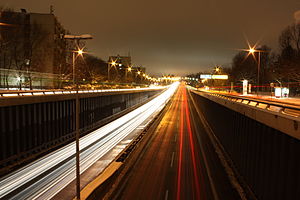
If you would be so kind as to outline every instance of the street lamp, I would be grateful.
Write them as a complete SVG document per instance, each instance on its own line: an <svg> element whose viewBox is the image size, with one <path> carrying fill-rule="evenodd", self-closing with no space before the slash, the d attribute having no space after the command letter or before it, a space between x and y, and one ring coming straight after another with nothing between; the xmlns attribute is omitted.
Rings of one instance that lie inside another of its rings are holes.
<svg viewBox="0 0 300 200"><path fill-rule="evenodd" d="M247 44L248 42L248 49L240 49L243 51L249 52L248 53L247 57L251 54L257 62L257 88L256 90L258 96L259 84L260 73L261 57L261 52L265 52L264 51L256 49L257 45L256 43L254 46L251 46L248 41ZM258 54L258 59L256 60L255 53L257 52Z"/></svg>
<svg viewBox="0 0 300 200"><path fill-rule="evenodd" d="M250 52L248 54L249 57L250 53L254 58L256 60L255 54L256 52L258 53L257 66L257 88L256 91L258 96L259 84L260 71L260 67L261 53L263 51L255 49L255 45L254 47L251 47L249 44L249 49L246 51Z"/></svg>
<svg viewBox="0 0 300 200"><path fill-rule="evenodd" d="M78 87L77 79L76 81L76 91L77 89L76 95L76 99L75 103L76 109L76 114L75 119L76 123L76 131L75 129L76 135L76 198L79 199L80 199L80 158L79 143L80 135L79 131L80 125L79 126L80 121L79 117L80 109ZM83 34L85 35L74 36L76 35L64 35L64 39L72 40L74 41L76 46L78 47L80 39L81 40L85 40L94 38L92 36L88 34ZM82 51L84 50L79 48L77 51L73 52L73 85L75 82L75 53L77 52L79 56L80 55L82 56L84 52Z"/></svg>
<svg viewBox="0 0 300 200"><path fill-rule="evenodd" d="M94 38L90 35L88 34L84 34L82 35L64 35L64 39L71 40L73 40L76 46L78 47L79 45L79 41L82 40L86 40ZM78 55L82 55L84 53L82 48L77 50L73 51L73 86L75 83L75 54L77 51Z"/></svg>
<svg viewBox="0 0 300 200"><path fill-rule="evenodd" d="M215 67L215 71L216 73L220 72L221 68L218 66Z"/></svg>
<svg viewBox="0 0 300 200"><path fill-rule="evenodd" d="M128 66L127 70L125 67L125 82L129 81L128 80L128 72L131 72L132 70L132 66Z"/></svg>
<svg viewBox="0 0 300 200"><path fill-rule="evenodd" d="M249 53L254 54L255 53L255 49L253 48L251 48L247 51L249 51Z"/></svg>
<svg viewBox="0 0 300 200"><path fill-rule="evenodd" d="M79 56L83 56L83 53L86 53L82 50L85 48L80 49L79 47L76 51L73 51L72 65L73 67L73 85L75 85L75 80L76 72L75 68L76 64L76 59L78 55ZM77 84L76 82L76 86L77 88ZM76 52L77 54L77 55L76 57Z"/></svg>
<svg viewBox="0 0 300 200"><path fill-rule="evenodd" d="M116 60L112 60L111 58L111 62L108 62L108 73L107 71L108 75L107 78L108 82L110 78L110 69L113 67L116 69L117 66L120 66L120 63L117 63L117 60L120 58L118 57L117 56Z"/></svg>
<svg viewBox="0 0 300 200"><path fill-rule="evenodd" d="M79 56L80 54L82 56L84 52L83 53L83 49L79 49L77 52Z"/></svg>

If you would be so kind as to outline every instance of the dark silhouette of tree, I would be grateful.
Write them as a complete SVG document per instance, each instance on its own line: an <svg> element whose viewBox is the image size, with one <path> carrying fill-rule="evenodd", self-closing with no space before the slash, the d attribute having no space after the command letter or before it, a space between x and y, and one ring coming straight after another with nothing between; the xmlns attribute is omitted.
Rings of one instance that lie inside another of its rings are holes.
<svg viewBox="0 0 300 200"><path fill-rule="evenodd" d="M97 57L88 54L84 54L83 57L79 56L77 57L76 62L76 68L78 75L78 79L83 83L87 83L96 84L105 81L107 76L107 63L101 59Z"/></svg>
<svg viewBox="0 0 300 200"><path fill-rule="evenodd" d="M238 52L234 57L232 63L232 70L231 75L233 82L238 83L245 79L251 82L253 82L256 80L257 70L257 64L255 60L254 60L252 56L248 56L248 52Z"/></svg>
<svg viewBox="0 0 300 200"><path fill-rule="evenodd" d="M19 70L19 77L21 77L21 71L27 71L25 83L32 89L32 72L40 72L44 64L45 58L49 54L49 50L48 46L47 39L49 33L45 30L39 25L35 23L31 24L27 23L28 18L28 14L19 13L15 12L11 9L4 9L1 13L1 21L11 26L1 26L1 37L0 44L1 48L0 57L1 68L7 69L6 80L6 86L9 87L8 82L9 70ZM20 82L20 88L22 83Z"/></svg>
<svg viewBox="0 0 300 200"><path fill-rule="evenodd" d="M230 80L236 84L241 84L242 79L243 80L247 80L252 84L256 85L258 82L257 77L258 79L258 63L260 58L259 80L259 84L261 85L266 84L270 82L270 78L269 73L270 73L272 60L270 54L271 56L271 48L265 45L263 45L258 47L255 49L261 52L256 52L253 54L249 54L248 52L244 51L238 52L234 57L232 63L232 68L230 74Z"/></svg>
<svg viewBox="0 0 300 200"><path fill-rule="evenodd" d="M24 34L24 26L21 25L20 22L22 19L20 15L15 15L12 9L3 9L1 12L1 22L6 24L10 24L12 26L1 26L1 41L0 39L2 49L1 50L1 55L0 59L1 67L2 68L6 69L4 76L5 84L9 89L8 77L9 78L9 69L20 70L23 68L25 55L23 50L24 48L23 44Z"/></svg>
<svg viewBox="0 0 300 200"><path fill-rule="evenodd" d="M283 82L300 82L300 25L298 24L292 24L282 31L282 32L279 38L279 43L280 51L277 60L274 64L273 69L273 71L277 80Z"/></svg>

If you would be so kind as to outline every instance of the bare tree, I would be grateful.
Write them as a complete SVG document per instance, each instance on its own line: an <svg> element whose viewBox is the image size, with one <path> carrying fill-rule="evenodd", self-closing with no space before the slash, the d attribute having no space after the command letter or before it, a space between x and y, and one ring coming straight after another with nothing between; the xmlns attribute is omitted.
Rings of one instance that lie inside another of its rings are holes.
<svg viewBox="0 0 300 200"><path fill-rule="evenodd" d="M300 25L298 24L292 24L282 31L282 32L279 38L280 53L279 53L277 61L274 65L275 73L276 71L277 78L285 82L299 82L300 80Z"/></svg>
<svg viewBox="0 0 300 200"><path fill-rule="evenodd" d="M22 20L22 16L18 15L17 15L10 9L4 9L1 13L1 21L7 24L10 24L10 26L2 26L1 29L1 47L3 47L1 54L2 54L1 59L2 67L7 70L4 76L5 82L6 82L6 86L9 87L8 85L9 71L11 69L21 70L23 65L24 55L24 53L22 53L23 45L22 47L22 42L24 38L24 34L23 33L24 27L21 22ZM21 86L21 80L20 82L20 88Z"/></svg>

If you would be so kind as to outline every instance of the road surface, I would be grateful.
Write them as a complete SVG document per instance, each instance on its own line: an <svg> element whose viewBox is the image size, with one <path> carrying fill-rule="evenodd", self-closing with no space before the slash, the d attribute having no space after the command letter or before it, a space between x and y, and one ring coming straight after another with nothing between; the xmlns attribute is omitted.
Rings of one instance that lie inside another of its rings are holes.
<svg viewBox="0 0 300 200"><path fill-rule="evenodd" d="M174 96L161 121L153 132L147 144L143 149L135 163L127 175L123 177L122 181L114 191L109 199L165 199L193 199L210 200L208 199L233 200L240 199L238 193L234 190L222 165L201 123L188 91L182 83Z"/></svg>

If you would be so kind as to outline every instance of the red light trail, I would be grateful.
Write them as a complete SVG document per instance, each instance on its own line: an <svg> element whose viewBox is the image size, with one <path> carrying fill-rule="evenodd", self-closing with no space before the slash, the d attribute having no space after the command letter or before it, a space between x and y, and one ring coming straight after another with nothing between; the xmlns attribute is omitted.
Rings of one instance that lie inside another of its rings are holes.
<svg viewBox="0 0 300 200"><path fill-rule="evenodd" d="M180 132L179 151L178 174L177 181L177 200L180 200L181 184L182 167L183 153L183 144L184 124L185 126L184 121L186 121L188 135L189 137L189 141L191 152L192 161L193 167L195 188L196 192L196 199L200 199L200 191L199 176L197 170L196 156L195 147L193 141L192 130L191 125L190 114L188 106L187 96L185 86L181 86L180 88L180 92L182 96L181 99L180 121L180 129L179 134Z"/></svg>
<svg viewBox="0 0 300 200"><path fill-rule="evenodd" d="M179 163L178 170L177 187L178 185L177 190L177 200L180 200L181 181L181 176L182 160L183 143L183 123L184 113L182 112L183 110L183 103L181 103L181 107L180 120L180 137L179 154ZM181 100L182 98L182 102L183 100L183 96L182 96ZM181 88L180 88L181 90L183 89Z"/></svg>

